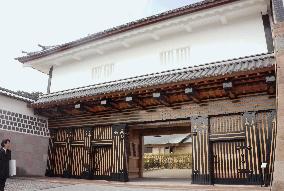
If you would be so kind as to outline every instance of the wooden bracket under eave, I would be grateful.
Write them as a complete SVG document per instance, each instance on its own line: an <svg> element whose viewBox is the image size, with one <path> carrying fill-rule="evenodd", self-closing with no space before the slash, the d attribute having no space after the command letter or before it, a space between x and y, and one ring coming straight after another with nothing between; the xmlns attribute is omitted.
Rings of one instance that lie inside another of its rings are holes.
<svg viewBox="0 0 284 191"><path fill-rule="evenodd" d="M269 76L266 76L267 92L270 96L271 95L275 94L276 90L276 77L273 75Z"/></svg>
<svg viewBox="0 0 284 191"><path fill-rule="evenodd" d="M190 98L188 99L192 99L195 103L199 103L201 102L200 97L198 92L195 88L191 87L187 87L189 88L186 88L184 92L185 92L185 94Z"/></svg>
<svg viewBox="0 0 284 191"><path fill-rule="evenodd" d="M126 103L127 101L128 106L133 107L135 107L140 109L144 109L146 108L142 105L141 101L136 97L128 96L126 97L125 98Z"/></svg>
<svg viewBox="0 0 284 191"><path fill-rule="evenodd" d="M118 105L119 104L117 104L111 100L109 99L104 99L106 100L101 100L100 103L100 105L106 108L110 109L114 110L112 109L117 110L121 110Z"/></svg>
<svg viewBox="0 0 284 191"><path fill-rule="evenodd" d="M230 80L230 82L224 82L223 84L223 88L225 92L230 99L236 99L237 97L238 96L234 93L233 88L233 84Z"/></svg>
<svg viewBox="0 0 284 191"><path fill-rule="evenodd" d="M164 95L160 92L156 92L152 94L153 98L162 104L169 107L170 105L171 107L171 102L170 104L168 97L165 95Z"/></svg>

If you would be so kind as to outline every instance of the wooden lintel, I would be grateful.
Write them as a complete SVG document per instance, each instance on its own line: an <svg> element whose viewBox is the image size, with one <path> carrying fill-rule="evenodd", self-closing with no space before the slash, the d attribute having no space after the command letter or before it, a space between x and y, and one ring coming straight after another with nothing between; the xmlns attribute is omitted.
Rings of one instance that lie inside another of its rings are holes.
<svg viewBox="0 0 284 191"><path fill-rule="evenodd" d="M230 99L236 99L237 97L235 93L233 91L233 83L231 82L224 82L223 84L223 88L225 92L228 96Z"/></svg>
<svg viewBox="0 0 284 191"><path fill-rule="evenodd" d="M195 88L190 87L185 89L185 94L196 103L200 103L201 101L199 97L199 94Z"/></svg>
<svg viewBox="0 0 284 191"><path fill-rule="evenodd" d="M167 127L163 128L165 127L159 129L158 131L157 128L145 128L137 131L142 135L145 136L164 135L169 135L174 133L181 134L189 133L190 131L190 126L185 126L181 127Z"/></svg>
<svg viewBox="0 0 284 191"><path fill-rule="evenodd" d="M155 92L157 93L153 93L153 98L160 102L162 104L166 106L171 106L171 105L168 100L168 98L164 95L163 95L159 92Z"/></svg>

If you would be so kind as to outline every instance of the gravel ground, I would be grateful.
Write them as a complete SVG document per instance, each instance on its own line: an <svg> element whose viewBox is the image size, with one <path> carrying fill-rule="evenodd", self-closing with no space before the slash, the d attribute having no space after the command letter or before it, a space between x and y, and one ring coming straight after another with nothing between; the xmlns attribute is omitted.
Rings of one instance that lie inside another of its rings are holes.
<svg viewBox="0 0 284 191"><path fill-rule="evenodd" d="M126 183L116 182L100 181L90 180L74 179L52 178L33 178L35 179L27 178L14 178L12 179L8 179L7 184L7 189L4 191L166 191L179 191L183 190L192 191L250 191L269 191L269 188L262 188L258 186L234 186L218 185L214 186L208 185L193 185L188 182L188 179L160 179L155 181L155 179L149 178L134 180Z"/></svg>
<svg viewBox="0 0 284 191"><path fill-rule="evenodd" d="M35 191L48 189L52 189L64 186L69 186L70 184L55 183L42 181L32 180L20 179L16 179L12 178L14 179L7 179L5 191Z"/></svg>

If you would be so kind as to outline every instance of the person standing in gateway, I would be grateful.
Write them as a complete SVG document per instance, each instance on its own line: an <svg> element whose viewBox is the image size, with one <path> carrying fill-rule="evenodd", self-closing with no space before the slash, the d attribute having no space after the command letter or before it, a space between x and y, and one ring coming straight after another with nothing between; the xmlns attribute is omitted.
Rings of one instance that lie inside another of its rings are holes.
<svg viewBox="0 0 284 191"><path fill-rule="evenodd" d="M5 139L1 142L0 155L0 191L4 191L6 180L9 176L9 160L11 160L10 140L9 139Z"/></svg>

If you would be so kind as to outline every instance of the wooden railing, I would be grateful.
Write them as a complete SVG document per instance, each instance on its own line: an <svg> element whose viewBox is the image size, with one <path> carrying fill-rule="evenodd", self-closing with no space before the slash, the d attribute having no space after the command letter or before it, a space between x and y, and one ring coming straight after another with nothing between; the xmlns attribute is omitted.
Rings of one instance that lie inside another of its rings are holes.
<svg viewBox="0 0 284 191"><path fill-rule="evenodd" d="M192 165L192 155L189 153L185 153L187 154L144 154L144 168L145 170L160 169L191 169Z"/></svg>

